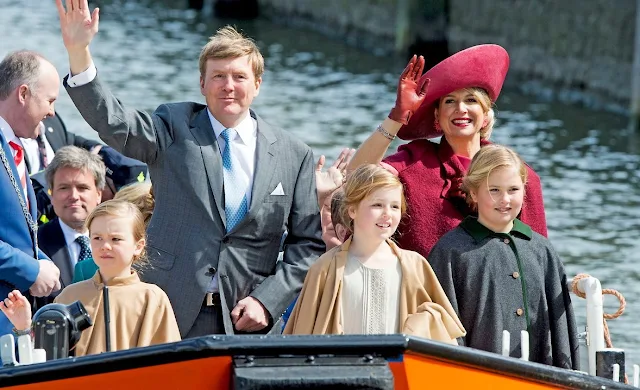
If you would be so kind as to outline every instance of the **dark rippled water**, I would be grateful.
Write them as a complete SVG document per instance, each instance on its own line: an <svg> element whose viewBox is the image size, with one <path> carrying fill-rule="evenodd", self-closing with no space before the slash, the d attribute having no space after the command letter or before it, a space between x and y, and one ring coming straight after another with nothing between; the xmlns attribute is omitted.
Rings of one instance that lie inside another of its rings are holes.
<svg viewBox="0 0 640 390"><path fill-rule="evenodd" d="M564 261L570 274L585 272L599 278L605 287L618 289L628 298L627 311L620 319L610 322L614 344L627 350L628 363L640 363L640 339L638 323L640 319L640 185L640 143L628 134L626 118L523 96L508 82L498 104L499 123L493 141L514 147L534 168L542 178L550 238ZM384 117L394 102L396 80L404 65L404 59L375 57L312 33L288 29L262 21L238 24L258 41L266 58L266 72L260 95L253 106L268 120L296 134L311 146L317 154L326 154L331 160L343 146L357 146ZM125 104L152 111L161 102L185 100L202 101L198 83L197 58L201 47L223 22L190 11L172 8L172 2L102 0L98 2L102 10L99 34L91 48L101 76ZM68 72L67 58L60 35L54 1L30 0L17 1L0 0L0 55L21 48L37 49L54 62L61 74ZM70 126L78 132L94 136L63 90L57 108ZM584 323L583 304L577 296L574 300L579 320ZM617 307L614 299L606 298L605 309L613 313Z"/></svg>

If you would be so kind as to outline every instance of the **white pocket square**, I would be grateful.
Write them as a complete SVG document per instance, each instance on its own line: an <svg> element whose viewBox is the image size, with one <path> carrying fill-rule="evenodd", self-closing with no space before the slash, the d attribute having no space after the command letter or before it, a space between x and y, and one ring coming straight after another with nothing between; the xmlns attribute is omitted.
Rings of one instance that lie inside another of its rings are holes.
<svg viewBox="0 0 640 390"><path fill-rule="evenodd" d="M285 194L281 184L280 182L270 195L279 196L284 196Z"/></svg>

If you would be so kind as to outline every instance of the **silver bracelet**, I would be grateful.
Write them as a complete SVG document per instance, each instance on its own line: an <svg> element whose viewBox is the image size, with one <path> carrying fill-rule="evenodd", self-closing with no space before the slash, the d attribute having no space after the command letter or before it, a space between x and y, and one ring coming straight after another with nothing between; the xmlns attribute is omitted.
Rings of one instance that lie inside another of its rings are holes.
<svg viewBox="0 0 640 390"><path fill-rule="evenodd" d="M393 135L387 131L382 127L382 124L380 124L376 129L376 131L380 132L383 136L391 141L393 141L396 137L397 136Z"/></svg>

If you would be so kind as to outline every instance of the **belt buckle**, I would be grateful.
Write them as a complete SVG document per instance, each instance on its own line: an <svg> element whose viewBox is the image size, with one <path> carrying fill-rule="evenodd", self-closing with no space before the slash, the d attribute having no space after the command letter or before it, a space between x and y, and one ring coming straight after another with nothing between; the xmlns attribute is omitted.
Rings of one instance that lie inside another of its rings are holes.
<svg viewBox="0 0 640 390"><path fill-rule="evenodd" d="M206 294L205 301L205 305L208 306L214 306L215 304L213 297L214 293L208 292Z"/></svg>
<svg viewBox="0 0 640 390"><path fill-rule="evenodd" d="M204 305L208 307L213 306L220 307L221 305L220 294L217 292L207 292L205 297L204 304Z"/></svg>

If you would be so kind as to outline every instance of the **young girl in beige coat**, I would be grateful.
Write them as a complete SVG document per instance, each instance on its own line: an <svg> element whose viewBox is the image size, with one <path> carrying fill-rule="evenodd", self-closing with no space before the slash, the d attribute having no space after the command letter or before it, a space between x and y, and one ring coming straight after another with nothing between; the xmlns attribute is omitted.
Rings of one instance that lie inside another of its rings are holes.
<svg viewBox="0 0 640 390"><path fill-rule="evenodd" d="M359 168L349 176L344 186L344 196L341 208L342 219L352 233L351 238L323 255L309 270L296 305L284 331L285 334L380 334L403 333L455 344L457 338L465 335L465 331L427 261L417 253L400 249L391 239L405 210L405 202L402 185L395 176L384 169L374 165L366 165Z"/></svg>
<svg viewBox="0 0 640 390"><path fill-rule="evenodd" d="M145 246L145 226L143 217L137 207L128 202L112 200L101 204L87 217L86 224L89 229L93 258L99 269L92 278L66 287L55 299L56 303L69 304L78 300L82 303L93 321L93 326L83 331L80 339L75 348L75 356L101 353L106 351L103 294L103 288L105 284L109 287L111 351L115 351L181 340L173 310L166 294L156 285L141 282L136 271L131 268L132 264L141 262L144 258ZM21 333L31 327L31 308L27 299L18 291L14 289L0 305L0 309L14 325L17 333Z"/></svg>

